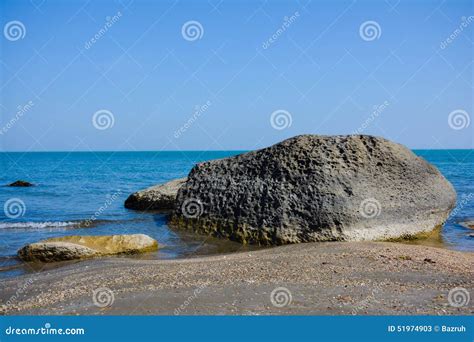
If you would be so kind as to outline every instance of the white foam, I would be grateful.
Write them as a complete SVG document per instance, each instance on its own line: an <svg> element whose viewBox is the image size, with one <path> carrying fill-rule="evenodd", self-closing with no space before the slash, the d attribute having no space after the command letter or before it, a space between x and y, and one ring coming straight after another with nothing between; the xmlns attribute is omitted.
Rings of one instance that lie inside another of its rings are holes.
<svg viewBox="0 0 474 342"><path fill-rule="evenodd" d="M68 221L65 222L61 221L56 222L48 221L43 222L4 222L0 223L0 229L31 229L54 228L58 228L65 227L81 225L79 221L74 222Z"/></svg>

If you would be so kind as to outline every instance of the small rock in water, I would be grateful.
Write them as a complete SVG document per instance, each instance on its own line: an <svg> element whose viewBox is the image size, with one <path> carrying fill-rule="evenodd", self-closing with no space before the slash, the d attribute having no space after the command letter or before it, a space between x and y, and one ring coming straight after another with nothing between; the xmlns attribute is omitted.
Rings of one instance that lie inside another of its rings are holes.
<svg viewBox="0 0 474 342"><path fill-rule="evenodd" d="M167 210L175 208L176 195L181 186L186 182L186 178L180 178L182 179L177 179L136 192L130 195L125 202L124 206L129 209L142 210Z"/></svg>
<svg viewBox="0 0 474 342"><path fill-rule="evenodd" d="M13 187L29 187L33 186L33 184L26 181L20 180L18 180L14 182L8 185L8 186Z"/></svg>
<svg viewBox="0 0 474 342"><path fill-rule="evenodd" d="M459 224L466 228L473 229L474 229L474 221L466 221L464 222L460 222Z"/></svg>

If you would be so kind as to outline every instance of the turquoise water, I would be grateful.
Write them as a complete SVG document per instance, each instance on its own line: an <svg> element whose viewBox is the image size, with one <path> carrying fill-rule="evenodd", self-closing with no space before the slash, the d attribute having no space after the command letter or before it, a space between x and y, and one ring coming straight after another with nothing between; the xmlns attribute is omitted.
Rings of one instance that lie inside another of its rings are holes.
<svg viewBox="0 0 474 342"><path fill-rule="evenodd" d="M163 247L157 252L144 256L151 258L174 258L236 250L243 248L238 244L189 234L172 230L167 226L164 214L137 212L123 208L123 204L129 193L169 180L185 176L196 162L230 156L240 153L235 151L194 152L106 152L0 153L0 164L3 171L0 176L0 184L8 184L18 179L30 181L38 186L26 188L0 187L0 204L5 205L10 199L10 209L14 208L13 204L19 203L20 216L16 218L7 217L4 210L0 211L0 266L1 274L14 275L25 271L15 256L17 250L25 244L51 237L67 235L93 235L143 233L156 238ZM474 217L474 150L414 151L434 164L452 182L458 194L458 210L448 221L442 231L442 236L447 247L452 249L474 251L474 238L467 236L474 231L461 227L458 222ZM83 226L86 219L93 223L90 227Z"/></svg>

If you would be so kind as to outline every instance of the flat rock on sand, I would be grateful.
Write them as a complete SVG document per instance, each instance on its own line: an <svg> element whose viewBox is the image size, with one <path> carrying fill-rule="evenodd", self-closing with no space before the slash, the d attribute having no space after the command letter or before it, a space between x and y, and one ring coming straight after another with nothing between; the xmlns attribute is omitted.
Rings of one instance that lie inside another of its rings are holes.
<svg viewBox="0 0 474 342"><path fill-rule="evenodd" d="M176 260L142 260L122 258L108 258L88 260L63 267L0 281L0 312L6 314L61 315L90 314L109 315L113 314L134 315L242 314L251 315L285 315L325 314L424 315L469 315L474 313L474 302L466 300L465 291L474 297L474 254L429 247L380 242L330 242L288 245L249 252ZM99 292L109 299L98 304L94 296ZM460 289L458 294L451 293ZM23 289L19 296L18 289Z"/></svg>
<svg viewBox="0 0 474 342"><path fill-rule="evenodd" d="M187 178L183 178L174 180L139 191L132 194L127 198L124 204L126 208L138 210L165 210L174 209L176 199L176 195L180 187L186 182Z"/></svg>
<svg viewBox="0 0 474 342"><path fill-rule="evenodd" d="M173 225L241 242L267 245L319 241L350 240L378 240L410 236L430 231L444 223L455 204L456 194L452 186L436 168L401 145L381 138L360 135L346 136L329 136L301 135L284 141L270 147L228 158L201 163L192 169L185 184L178 191L176 207L171 220Z"/></svg>
<svg viewBox="0 0 474 342"><path fill-rule="evenodd" d="M22 248L18 251L18 256L25 261L35 261L48 262L88 258L102 256L120 254L132 254L156 250L158 246L157 241L148 236L143 234L133 234L129 235L88 236L68 236L49 239L27 245Z"/></svg>

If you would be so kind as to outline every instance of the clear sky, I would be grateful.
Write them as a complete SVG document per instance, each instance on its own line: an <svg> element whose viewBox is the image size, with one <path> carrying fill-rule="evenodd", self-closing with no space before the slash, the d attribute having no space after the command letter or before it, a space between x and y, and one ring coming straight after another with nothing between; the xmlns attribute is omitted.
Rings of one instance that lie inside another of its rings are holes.
<svg viewBox="0 0 474 342"><path fill-rule="evenodd" d="M355 132L382 136L415 148L474 148L473 70L474 14L472 1L315 1L238 1L234 0L166 1L112 0L108 1L2 0L0 6L1 109L0 146L4 151L105 150L215 150L252 149L269 145L298 134L349 134Z"/></svg>

